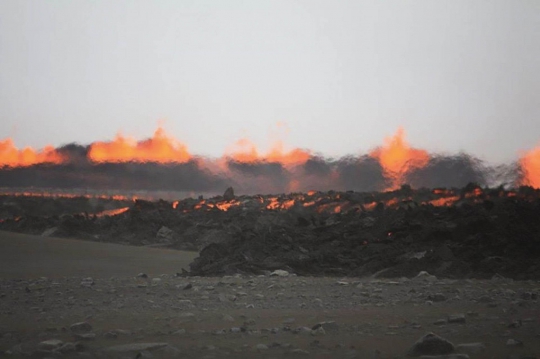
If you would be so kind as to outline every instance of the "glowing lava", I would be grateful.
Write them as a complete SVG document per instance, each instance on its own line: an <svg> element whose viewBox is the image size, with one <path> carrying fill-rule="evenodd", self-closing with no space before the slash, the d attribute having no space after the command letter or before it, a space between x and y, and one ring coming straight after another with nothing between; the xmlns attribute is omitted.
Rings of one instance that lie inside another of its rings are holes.
<svg viewBox="0 0 540 359"><path fill-rule="evenodd" d="M389 190L398 188L403 182L404 175L414 169L424 167L429 162L429 155L427 151L413 148L405 141L405 133L403 129L399 128L395 135L389 138L385 138L385 144L381 147L377 148L370 153L370 156L378 160L383 168L385 177L392 181L392 186Z"/></svg>
<svg viewBox="0 0 540 359"><path fill-rule="evenodd" d="M114 209L106 210L96 214L95 216L98 217L113 216L121 214L126 212L131 208L127 207L123 207L123 208Z"/></svg>
<svg viewBox="0 0 540 359"><path fill-rule="evenodd" d="M520 159L520 165L524 174L524 177L521 182L522 185L528 185L535 188L540 188L540 146L528 152Z"/></svg>
<svg viewBox="0 0 540 359"><path fill-rule="evenodd" d="M226 151L225 157L229 158L234 161L244 163L256 163L261 162L276 163L280 163L284 165L301 165L308 161L311 155L308 151L296 148L290 151L285 151L284 146L282 141L276 141L269 152L265 155L261 155L255 144L247 138L243 138L236 142L230 149Z"/></svg>
<svg viewBox="0 0 540 359"><path fill-rule="evenodd" d="M188 162L191 158L186 145L167 135L162 127L158 127L152 138L141 141L135 141L134 139L118 134L112 142L95 142L91 144L88 154L89 158L94 162L102 163L105 162L146 162L169 163L183 163Z"/></svg>
<svg viewBox="0 0 540 359"><path fill-rule="evenodd" d="M8 166L11 167L18 167L29 166L42 163L61 164L64 160L63 156L59 153L51 146L46 146L44 149L36 151L30 147L26 147L21 150L17 149L11 139L7 137L7 139L0 141L0 167Z"/></svg>

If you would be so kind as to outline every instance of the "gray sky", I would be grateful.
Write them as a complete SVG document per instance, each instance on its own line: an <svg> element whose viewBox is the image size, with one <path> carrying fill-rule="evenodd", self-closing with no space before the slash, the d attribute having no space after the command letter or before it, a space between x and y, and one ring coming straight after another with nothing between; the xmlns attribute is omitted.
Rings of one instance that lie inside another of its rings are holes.
<svg viewBox="0 0 540 359"><path fill-rule="evenodd" d="M492 162L515 160L520 152L540 144L540 1L454 1L289 1L202 1L42 1L0 0L0 138L12 137L18 147L51 145L112 139L119 130L138 139L150 137L161 119L167 132L188 145L191 154L219 156L240 137L247 136L264 149L279 132L288 147L306 148L328 156L365 153L403 125L411 145L431 151L454 153L462 150ZM288 124L288 134L276 127L277 122Z"/></svg>

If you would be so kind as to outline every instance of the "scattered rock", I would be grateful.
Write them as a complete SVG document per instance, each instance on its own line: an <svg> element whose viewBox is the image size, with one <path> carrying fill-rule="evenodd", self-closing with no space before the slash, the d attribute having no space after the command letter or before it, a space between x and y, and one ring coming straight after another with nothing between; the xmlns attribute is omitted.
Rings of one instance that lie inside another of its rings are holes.
<svg viewBox="0 0 540 359"><path fill-rule="evenodd" d="M486 346L482 343L476 342L478 343L470 343L458 344L456 347L456 351L461 352L459 353L474 354L480 353L486 350Z"/></svg>
<svg viewBox="0 0 540 359"><path fill-rule="evenodd" d="M126 344L113 346L109 347L103 349L104 352L117 353L125 353L134 352L149 351L165 347L169 345L168 343L129 343L131 344Z"/></svg>
<svg viewBox="0 0 540 359"><path fill-rule="evenodd" d="M158 231L156 234L156 237L160 243L170 243L174 241L174 231L166 226L162 226Z"/></svg>
<svg viewBox="0 0 540 359"><path fill-rule="evenodd" d="M224 200L226 201L230 201L235 199L235 196L233 187L228 187L225 191L223 197Z"/></svg>
<svg viewBox="0 0 540 359"><path fill-rule="evenodd" d="M326 333L325 329L321 326L319 326L315 329L312 329L310 333L311 335L316 336L321 336L326 334Z"/></svg>
<svg viewBox="0 0 540 359"><path fill-rule="evenodd" d="M520 347L524 346L524 343L522 341L514 339L513 340L512 338L507 340L506 345L510 347Z"/></svg>
<svg viewBox="0 0 540 359"><path fill-rule="evenodd" d="M434 302L439 302L446 301L447 299L447 298L444 294L440 293L435 293L437 294L430 295L428 296L428 300L430 300Z"/></svg>
<svg viewBox="0 0 540 359"><path fill-rule="evenodd" d="M103 334L104 338L109 339L116 339L118 336L119 335L115 332L107 332Z"/></svg>
<svg viewBox="0 0 540 359"><path fill-rule="evenodd" d="M260 351L265 351L269 349L269 347L267 345L263 344L258 344L255 346L255 350Z"/></svg>
<svg viewBox="0 0 540 359"><path fill-rule="evenodd" d="M81 334L75 334L75 336L77 339L84 340L94 340L96 338L96 334L94 333L83 333Z"/></svg>
<svg viewBox="0 0 540 359"><path fill-rule="evenodd" d="M70 326L70 330L72 333L79 334L88 333L92 330L92 326L87 322L77 322L79 323L75 323Z"/></svg>
<svg viewBox="0 0 540 359"><path fill-rule="evenodd" d="M60 348L64 343L63 341L56 339L53 339L49 340L43 341L38 344L38 350L52 351L53 350Z"/></svg>
<svg viewBox="0 0 540 359"><path fill-rule="evenodd" d="M285 277L289 276L290 273L288 271L284 270L279 270L279 269L274 271L269 275L272 276Z"/></svg>
<svg viewBox="0 0 540 359"><path fill-rule="evenodd" d="M94 278L88 277L83 279L82 280L80 284L83 287L90 287L94 285L95 283L93 279Z"/></svg>
<svg viewBox="0 0 540 359"><path fill-rule="evenodd" d="M448 354L446 355L424 355L420 356L420 359L469 359L470 357L466 354Z"/></svg>
<svg viewBox="0 0 540 359"><path fill-rule="evenodd" d="M40 235L43 237L49 237L54 236L54 234L58 231L58 227L52 227L47 229Z"/></svg>
<svg viewBox="0 0 540 359"><path fill-rule="evenodd" d="M320 327L322 327L325 331L326 332L338 331L339 329L339 325L334 321L325 321L327 322L322 322L317 324L312 327L312 330L316 330Z"/></svg>
<svg viewBox="0 0 540 359"><path fill-rule="evenodd" d="M452 315L448 316L448 320L447 318L448 323L457 323L462 324L466 323L466 318L465 314L454 314L456 315Z"/></svg>
<svg viewBox="0 0 540 359"><path fill-rule="evenodd" d="M56 350L57 351L61 353L68 353L77 351L77 345L74 343L66 343Z"/></svg>
<svg viewBox="0 0 540 359"><path fill-rule="evenodd" d="M433 333L428 333L418 340L409 350L407 354L410 356L435 355L441 355L450 354L455 352L455 347L452 343L445 339Z"/></svg>
<svg viewBox="0 0 540 359"><path fill-rule="evenodd" d="M232 316L228 314L224 314L222 317L222 320L229 322L234 322L235 320Z"/></svg>
<svg viewBox="0 0 540 359"><path fill-rule="evenodd" d="M414 280L419 281L433 282L437 280L437 277L433 275L431 275L426 271L420 271L417 276L413 278Z"/></svg>

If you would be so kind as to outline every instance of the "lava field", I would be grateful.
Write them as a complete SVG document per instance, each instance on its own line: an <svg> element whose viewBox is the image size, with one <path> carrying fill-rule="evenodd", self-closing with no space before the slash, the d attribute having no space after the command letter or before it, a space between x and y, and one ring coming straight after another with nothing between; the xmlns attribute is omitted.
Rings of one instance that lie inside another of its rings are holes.
<svg viewBox="0 0 540 359"><path fill-rule="evenodd" d="M513 190L483 188L473 183L460 189L412 189L406 185L395 191L366 193L354 192L312 192L272 195L235 196L231 187L221 196L173 201L128 200L124 198L44 198L29 196L0 196L3 218L0 223L0 230L59 237L70 237L96 241L200 251L199 257L190 265L190 275L254 274L281 269L301 275L400 277L414 276L420 271L448 278L490 278L496 275L517 279L540 279L540 266L537 260L540 253L540 191L526 186Z"/></svg>

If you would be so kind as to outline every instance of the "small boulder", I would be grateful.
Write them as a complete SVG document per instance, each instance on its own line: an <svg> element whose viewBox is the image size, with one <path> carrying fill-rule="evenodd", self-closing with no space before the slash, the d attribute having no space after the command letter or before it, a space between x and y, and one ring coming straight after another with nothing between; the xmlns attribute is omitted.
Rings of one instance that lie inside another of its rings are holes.
<svg viewBox="0 0 540 359"><path fill-rule="evenodd" d="M235 198L234 191L233 187L228 187L225 191L223 196L224 200L229 201L234 200Z"/></svg>
<svg viewBox="0 0 540 359"><path fill-rule="evenodd" d="M90 287L94 285L95 283L93 279L94 278L88 277L87 278L83 278L80 284L83 287Z"/></svg>
<svg viewBox="0 0 540 359"><path fill-rule="evenodd" d="M38 344L38 350L40 350L51 351L61 347L64 344L63 341L56 339L53 339L49 340L43 341Z"/></svg>
<svg viewBox="0 0 540 359"><path fill-rule="evenodd" d="M428 333L418 340L409 350L407 354L409 356L413 356L415 357L425 355L441 355L450 354L455 352L455 347L452 343L445 339L433 333Z"/></svg>
<svg viewBox="0 0 540 359"><path fill-rule="evenodd" d="M428 273L427 271L421 271L415 278L414 276L414 280L419 281L433 282L437 280L437 277Z"/></svg>
<svg viewBox="0 0 540 359"><path fill-rule="evenodd" d="M281 270L280 269L273 271L270 275L270 276L285 277L289 276L289 272L285 270Z"/></svg>
<svg viewBox="0 0 540 359"><path fill-rule="evenodd" d="M466 318L465 314L456 314L454 315L450 315L448 318L448 323L455 323L462 324L466 323Z"/></svg>
<svg viewBox="0 0 540 359"><path fill-rule="evenodd" d="M79 334L87 333L91 332L92 328L92 326L87 322L77 322L79 323L75 323L70 326L70 330L72 333Z"/></svg>

